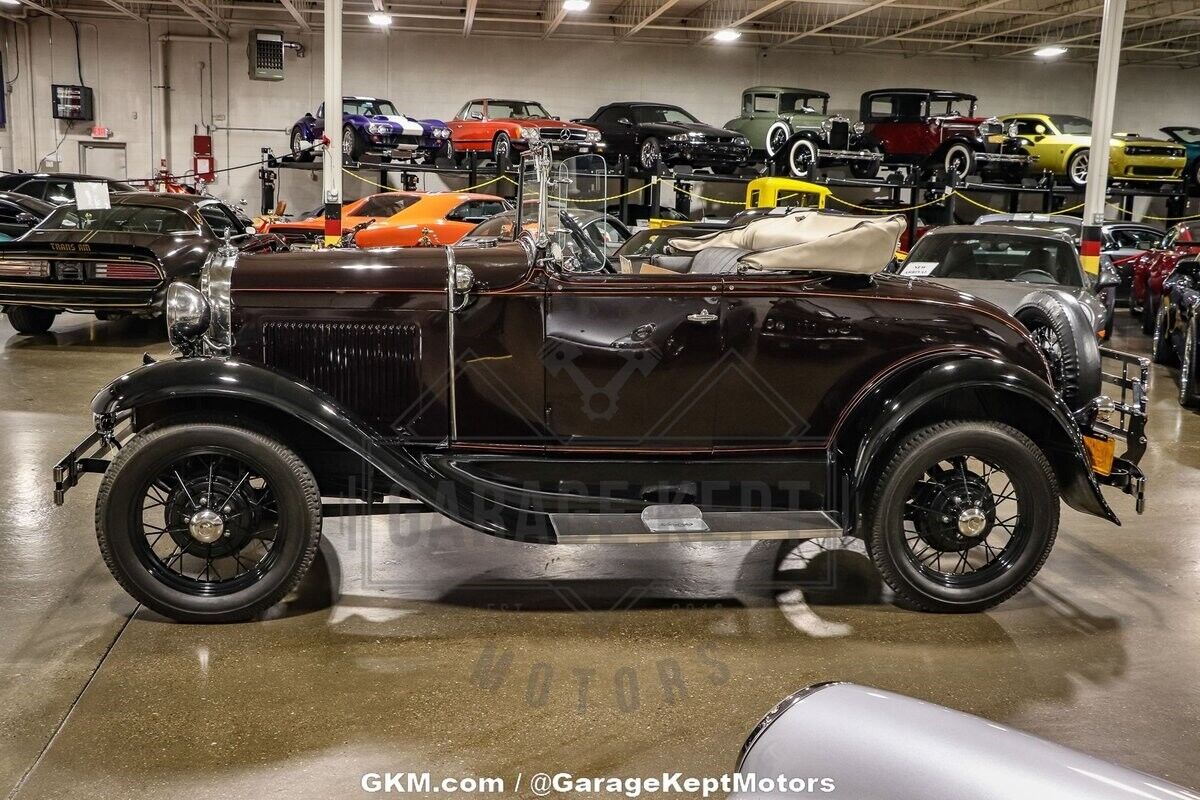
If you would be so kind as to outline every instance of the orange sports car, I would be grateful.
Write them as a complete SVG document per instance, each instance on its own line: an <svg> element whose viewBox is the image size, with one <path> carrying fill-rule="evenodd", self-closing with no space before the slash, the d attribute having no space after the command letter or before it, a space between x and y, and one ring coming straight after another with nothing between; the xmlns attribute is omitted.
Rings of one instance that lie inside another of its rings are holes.
<svg viewBox="0 0 1200 800"><path fill-rule="evenodd" d="M344 233L365 222L372 223L356 233L355 242L359 247L402 246L439 246L453 244L486 218L511 208L509 201L494 195L450 192L410 192L399 191L379 193L344 204L341 224ZM293 243L319 241L324 233L324 217L319 213L305 219L271 222L264 227L267 232L274 233Z"/></svg>

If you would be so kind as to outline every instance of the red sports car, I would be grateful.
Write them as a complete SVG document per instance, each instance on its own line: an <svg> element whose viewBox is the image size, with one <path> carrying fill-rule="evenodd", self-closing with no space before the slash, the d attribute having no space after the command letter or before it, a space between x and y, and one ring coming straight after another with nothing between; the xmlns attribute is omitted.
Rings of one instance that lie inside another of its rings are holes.
<svg viewBox="0 0 1200 800"><path fill-rule="evenodd" d="M1160 246L1146 252L1133 261L1130 307L1132 313L1141 318L1143 331L1148 334L1153 333L1156 316L1162 301L1163 283L1181 260L1200 258L1200 220L1177 224L1168 232Z"/></svg>
<svg viewBox="0 0 1200 800"><path fill-rule="evenodd" d="M452 130L447 152L458 163L469 152L477 152L496 161L513 161L513 154L524 151L539 141L547 142L557 154L567 156L600 151L602 147L600 131L592 127L562 120L551 115L539 102L482 98L469 101L447 125Z"/></svg>

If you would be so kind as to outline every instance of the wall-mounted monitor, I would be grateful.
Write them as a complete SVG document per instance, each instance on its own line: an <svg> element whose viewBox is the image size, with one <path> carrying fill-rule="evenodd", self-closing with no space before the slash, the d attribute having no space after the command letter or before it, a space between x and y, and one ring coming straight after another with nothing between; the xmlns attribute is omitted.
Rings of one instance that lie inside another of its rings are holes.
<svg viewBox="0 0 1200 800"><path fill-rule="evenodd" d="M52 115L53 119L92 121L94 117L94 109L93 92L91 88L85 86L52 84Z"/></svg>

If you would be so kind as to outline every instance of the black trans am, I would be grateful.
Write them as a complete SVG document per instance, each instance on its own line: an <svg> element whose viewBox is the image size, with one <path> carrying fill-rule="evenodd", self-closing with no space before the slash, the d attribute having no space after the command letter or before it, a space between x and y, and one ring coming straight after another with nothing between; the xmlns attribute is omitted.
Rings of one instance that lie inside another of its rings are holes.
<svg viewBox="0 0 1200 800"><path fill-rule="evenodd" d="M161 316L167 286L177 279L197 285L202 265L228 234L232 243L244 251L257 251L281 246L277 237L256 234L233 210L215 198L178 194L129 192L110 195L109 209L80 210L73 204L62 205L17 241L0 243L0 305L19 334L46 333L60 312L94 313L101 320L134 314L146 318Z"/></svg>

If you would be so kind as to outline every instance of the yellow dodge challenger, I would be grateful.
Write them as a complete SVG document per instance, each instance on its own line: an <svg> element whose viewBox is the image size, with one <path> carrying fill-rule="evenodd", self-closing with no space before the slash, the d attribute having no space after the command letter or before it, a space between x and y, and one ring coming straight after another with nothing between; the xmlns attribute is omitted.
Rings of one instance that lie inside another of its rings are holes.
<svg viewBox="0 0 1200 800"><path fill-rule="evenodd" d="M1059 114L1022 113L1000 117L1007 131L1021 140L1026 153L1037 158L1028 168L1034 175L1048 169L1057 176L1065 177L1074 188L1081 189L1086 185L1091 144L1091 121L1082 117ZM1118 133L1112 137L1109 175L1113 180L1162 183L1180 181L1186 164L1185 148L1169 141L1142 137L1136 134Z"/></svg>

